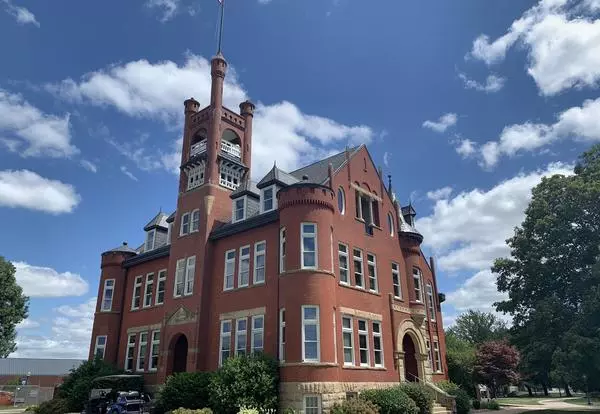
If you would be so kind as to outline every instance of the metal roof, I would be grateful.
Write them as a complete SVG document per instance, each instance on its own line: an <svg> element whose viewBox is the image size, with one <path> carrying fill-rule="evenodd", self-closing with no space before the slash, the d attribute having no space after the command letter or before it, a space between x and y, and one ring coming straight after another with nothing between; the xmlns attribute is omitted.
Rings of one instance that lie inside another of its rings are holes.
<svg viewBox="0 0 600 414"><path fill-rule="evenodd" d="M120 246L116 247L103 253L104 254L114 252L128 253L132 253L137 254L136 250L128 246L127 242L125 242Z"/></svg>
<svg viewBox="0 0 600 414"><path fill-rule="evenodd" d="M152 219L144 226L144 231L148 231L152 229L153 228L159 228L168 229L168 225L167 221L168 215L161 211Z"/></svg>
<svg viewBox="0 0 600 414"><path fill-rule="evenodd" d="M257 188L261 189L271 184L277 183L286 186L291 185L297 183L299 179L285 172L274 166L257 185Z"/></svg>
<svg viewBox="0 0 600 414"><path fill-rule="evenodd" d="M243 195L249 195L259 199L260 195L260 192L257 187L255 183L249 180L245 180L238 186L239 187L230 194L230 198L233 199L237 198Z"/></svg>
<svg viewBox="0 0 600 414"><path fill-rule="evenodd" d="M11 375L20 376L24 376L28 375L35 376L62 376L68 374L72 368L76 368L84 362L84 360L70 359L45 359L23 358L0 358L0 376L7 376Z"/></svg>
<svg viewBox="0 0 600 414"><path fill-rule="evenodd" d="M346 160L346 151L341 152L292 172L290 174L299 180L320 184L325 183L328 179L328 166L331 162L334 172L338 170ZM360 146L348 149L350 156L361 147ZM307 180L302 179L304 176L308 176Z"/></svg>

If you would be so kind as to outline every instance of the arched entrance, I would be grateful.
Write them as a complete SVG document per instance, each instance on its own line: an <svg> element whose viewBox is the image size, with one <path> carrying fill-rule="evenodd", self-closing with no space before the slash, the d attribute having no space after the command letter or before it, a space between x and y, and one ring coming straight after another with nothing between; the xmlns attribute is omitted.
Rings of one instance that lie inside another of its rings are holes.
<svg viewBox="0 0 600 414"><path fill-rule="evenodd" d="M412 382L419 382L419 373L417 357L416 352L416 347L414 342L411 336L408 333L404 335L402 342L402 347L404 355L404 376L407 381Z"/></svg>
<svg viewBox="0 0 600 414"><path fill-rule="evenodd" d="M187 338L184 334L180 334L172 341L172 345L170 350L171 362L171 373L186 372L187 368L188 342Z"/></svg>

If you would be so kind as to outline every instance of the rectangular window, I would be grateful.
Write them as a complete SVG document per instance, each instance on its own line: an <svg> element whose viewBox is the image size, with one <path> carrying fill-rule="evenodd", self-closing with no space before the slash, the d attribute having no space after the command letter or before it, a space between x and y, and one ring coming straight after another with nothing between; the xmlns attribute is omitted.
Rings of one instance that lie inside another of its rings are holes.
<svg viewBox="0 0 600 414"><path fill-rule="evenodd" d="M174 291L174 297L182 297L184 290L184 285L186 262L186 258L177 260L176 267L176 273Z"/></svg>
<svg viewBox="0 0 600 414"><path fill-rule="evenodd" d="M273 210L274 208L274 187L269 187L263 190L263 212L267 212Z"/></svg>
<svg viewBox="0 0 600 414"><path fill-rule="evenodd" d="M442 372L441 358L440 354L439 345L438 341L433 341L434 348L435 366L435 372Z"/></svg>
<svg viewBox="0 0 600 414"><path fill-rule="evenodd" d="M192 256L187 259L187 265L185 275L185 295L190 295L193 293L194 279L195 269L196 257Z"/></svg>
<svg viewBox="0 0 600 414"><path fill-rule="evenodd" d="M413 279L415 295L415 301L420 302L424 301L423 300L422 284L421 273L419 269L417 268L413 268Z"/></svg>
<svg viewBox="0 0 600 414"><path fill-rule="evenodd" d="M279 318L280 322L279 339L279 360L283 362L284 360L285 362L285 343L286 337L285 333L286 329L285 310L286 309L280 309Z"/></svg>
<svg viewBox="0 0 600 414"><path fill-rule="evenodd" d="M304 362L318 362L320 357L319 342L320 344L319 319L319 306L302 306L302 354Z"/></svg>
<svg viewBox="0 0 600 414"><path fill-rule="evenodd" d="M368 326L366 320L358 320L358 334L359 344L360 366L369 366L369 349Z"/></svg>
<svg viewBox="0 0 600 414"><path fill-rule="evenodd" d="M265 269L266 247L266 241L262 241L255 244L254 259L254 265L253 284L261 284L265 282Z"/></svg>
<svg viewBox="0 0 600 414"><path fill-rule="evenodd" d="M258 352L262 352L264 347L264 315L257 315L252 317L251 347L252 353Z"/></svg>
<svg viewBox="0 0 600 414"><path fill-rule="evenodd" d="M106 335L96 336L96 340L94 352L94 356L98 358L104 359L107 340L107 336Z"/></svg>
<svg viewBox="0 0 600 414"><path fill-rule="evenodd" d="M136 334L129 334L128 336L128 340L127 344L125 364L124 367L125 371L131 372L134 368L134 358L136 339Z"/></svg>
<svg viewBox="0 0 600 414"><path fill-rule="evenodd" d="M158 363L160 350L160 331L158 330L152 332L151 352L150 356L149 365L149 371L156 371L158 367Z"/></svg>
<svg viewBox="0 0 600 414"><path fill-rule="evenodd" d="M434 306L434 304L433 289L431 284L427 284L426 286L427 300L428 304L427 302L429 312L429 316L431 321L436 321L436 316Z"/></svg>
<svg viewBox="0 0 600 414"><path fill-rule="evenodd" d="M367 256L368 268L369 286L369 290L375 292L378 290L377 275L376 259L375 255L368 253Z"/></svg>
<svg viewBox="0 0 600 414"><path fill-rule="evenodd" d="M235 258L235 250L228 250L225 254L225 259L224 282L224 290L230 290L234 288L234 280Z"/></svg>
<svg viewBox="0 0 600 414"><path fill-rule="evenodd" d="M140 338L137 358L137 362L136 371L144 371L145 367L145 361L147 352L148 334L147 332L140 333Z"/></svg>
<svg viewBox="0 0 600 414"><path fill-rule="evenodd" d="M198 209L197 209L192 212L191 227L191 232L197 232L199 229L200 214L200 210Z"/></svg>
<svg viewBox="0 0 600 414"><path fill-rule="evenodd" d="M301 268L308 268L313 269L317 268L317 225L314 223L301 223Z"/></svg>
<svg viewBox="0 0 600 414"><path fill-rule="evenodd" d="M240 249L239 265L238 282L238 287L245 287L249 285L250 256L250 246L245 246Z"/></svg>
<svg viewBox="0 0 600 414"><path fill-rule="evenodd" d="M355 280L355 286L357 287L364 288L364 277L363 264L362 251L359 249L353 249L354 274Z"/></svg>
<svg viewBox="0 0 600 414"><path fill-rule="evenodd" d="M435 371L435 368L433 362L432 352L431 345L429 340L426 340L426 345L430 367L432 371Z"/></svg>
<svg viewBox="0 0 600 414"><path fill-rule="evenodd" d="M231 338L232 320L222 320L221 323L220 346L219 362L219 366L221 366L223 362L231 356Z"/></svg>
<svg viewBox="0 0 600 414"><path fill-rule="evenodd" d="M189 233L190 227L190 213L186 213L182 215L180 233L181 236L186 235Z"/></svg>
<svg viewBox="0 0 600 414"><path fill-rule="evenodd" d="M235 352L236 356L239 355L245 355L247 346L247 317L242 319L237 319L236 324L236 345Z"/></svg>
<svg viewBox="0 0 600 414"><path fill-rule="evenodd" d="M233 223L241 221L245 219L245 197L242 197L237 199L233 202L234 206L233 211Z"/></svg>
<svg viewBox="0 0 600 414"><path fill-rule="evenodd" d="M381 322L372 322L373 338L374 362L375 367L383 367L383 349L381 327Z"/></svg>
<svg viewBox="0 0 600 414"><path fill-rule="evenodd" d="M145 248L144 251L150 251L154 249L155 241L155 237L156 231L153 229L147 232L147 236L145 244Z"/></svg>
<svg viewBox="0 0 600 414"><path fill-rule="evenodd" d="M349 284L348 253L348 247L340 242L338 245L339 275L340 275L340 283Z"/></svg>
<svg viewBox="0 0 600 414"><path fill-rule="evenodd" d="M351 317L347 316L343 316L342 319L343 350L344 354L344 365L354 365L354 351L353 347L354 343L353 334L353 321Z"/></svg>
<svg viewBox="0 0 600 414"><path fill-rule="evenodd" d="M131 310L134 310L139 309L141 302L142 276L137 276L134 281Z"/></svg>
<svg viewBox="0 0 600 414"><path fill-rule="evenodd" d="M304 414L321 414L321 395L305 395L303 404L304 408Z"/></svg>
<svg viewBox="0 0 600 414"><path fill-rule="evenodd" d="M151 273L147 275L146 280L145 288L144 303L143 307L148 307L152 305L153 288L154 276L154 275L155 274Z"/></svg>
<svg viewBox="0 0 600 414"><path fill-rule="evenodd" d="M114 292L115 279L107 279L104 283L101 311L111 311Z"/></svg>
<svg viewBox="0 0 600 414"><path fill-rule="evenodd" d="M165 290L166 280L166 270L161 270L158 274L157 290L156 295L156 305L160 305L164 303Z"/></svg>
<svg viewBox="0 0 600 414"><path fill-rule="evenodd" d="M392 263L392 269L393 289L393 293L395 298L400 299L402 298L402 294L401 290L400 279L399 265L396 263Z"/></svg>
<svg viewBox="0 0 600 414"><path fill-rule="evenodd" d="M280 273L284 273L285 272L285 268L286 246L286 229L281 227L280 232Z"/></svg>

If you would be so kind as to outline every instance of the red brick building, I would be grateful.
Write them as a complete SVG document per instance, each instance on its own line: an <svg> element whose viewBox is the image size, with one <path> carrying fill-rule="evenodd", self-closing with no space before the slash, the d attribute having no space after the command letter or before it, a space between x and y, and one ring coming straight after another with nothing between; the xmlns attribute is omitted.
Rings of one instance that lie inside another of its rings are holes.
<svg viewBox="0 0 600 414"><path fill-rule="evenodd" d="M401 208L371 158L365 145L350 149L290 173L274 168L257 183L250 182L252 131L254 105L247 101L240 104L239 114L223 106L222 99L227 63L221 54L211 60L212 89L210 104L204 108L192 98L184 101L185 121L177 210L169 216L161 212L145 226L146 242L137 250L125 244L102 254L100 281L90 354L101 354L104 359L134 372L143 372L148 383L158 385L174 372L216 369L226 357L260 350L278 357L281 362L281 405L300 409L307 413L319 413L350 392L412 380L435 381L446 379L445 346L439 295L432 260L426 260L419 248L423 238L414 227L414 211L411 206Z"/></svg>

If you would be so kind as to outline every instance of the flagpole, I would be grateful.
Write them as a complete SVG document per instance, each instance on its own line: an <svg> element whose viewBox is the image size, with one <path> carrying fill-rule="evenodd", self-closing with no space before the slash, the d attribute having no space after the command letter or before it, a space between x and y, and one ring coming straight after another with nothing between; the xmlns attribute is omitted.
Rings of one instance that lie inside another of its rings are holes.
<svg viewBox="0 0 600 414"><path fill-rule="evenodd" d="M224 21L224 0L219 0L220 5L221 7L221 11L220 24L218 38L218 47L217 54L221 54L222 42L223 29Z"/></svg>

